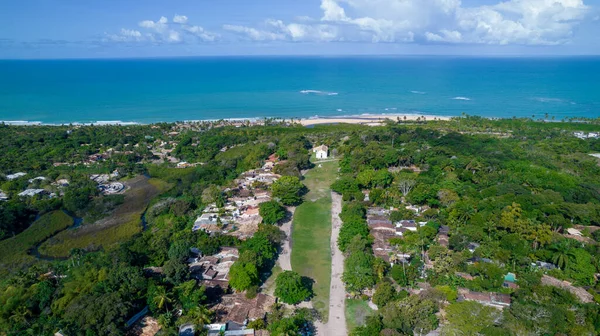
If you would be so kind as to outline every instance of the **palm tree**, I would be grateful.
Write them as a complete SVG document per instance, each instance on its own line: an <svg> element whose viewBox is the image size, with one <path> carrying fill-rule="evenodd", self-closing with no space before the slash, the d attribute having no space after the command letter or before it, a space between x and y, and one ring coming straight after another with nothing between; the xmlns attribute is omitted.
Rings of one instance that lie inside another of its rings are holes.
<svg viewBox="0 0 600 336"><path fill-rule="evenodd" d="M15 309L11 316L9 317L9 321L10 321L16 325L29 325L29 323L27 319L28 316L30 316L30 311L24 306L20 306L19 308Z"/></svg>
<svg viewBox="0 0 600 336"><path fill-rule="evenodd" d="M376 259L373 265L373 269L377 275L379 280L382 280L385 274L387 267L387 263L382 259Z"/></svg>
<svg viewBox="0 0 600 336"><path fill-rule="evenodd" d="M196 324L203 325L208 324L211 322L213 314L209 309L202 305L199 306L195 307L194 307L188 311L187 316L188 319L192 322Z"/></svg>
<svg viewBox="0 0 600 336"><path fill-rule="evenodd" d="M552 262L560 268L564 270L568 266L570 262L574 257L574 255L567 243L561 243L553 245L550 249L553 253L552 258Z"/></svg>
<svg viewBox="0 0 600 336"><path fill-rule="evenodd" d="M483 166L478 160L474 159L469 162L469 164L464 168L472 172L472 174L474 174L484 168L483 167Z"/></svg>
<svg viewBox="0 0 600 336"><path fill-rule="evenodd" d="M153 303L156 304L157 308L162 310L164 306L166 312L167 305L172 301L170 295L168 294L164 286L157 286L154 295L152 299Z"/></svg>

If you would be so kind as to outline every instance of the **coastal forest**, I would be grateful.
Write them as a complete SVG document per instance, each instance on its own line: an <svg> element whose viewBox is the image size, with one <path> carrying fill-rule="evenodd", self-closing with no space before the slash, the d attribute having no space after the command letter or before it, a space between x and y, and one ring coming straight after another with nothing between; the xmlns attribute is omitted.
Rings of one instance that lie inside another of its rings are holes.
<svg viewBox="0 0 600 336"><path fill-rule="evenodd" d="M305 127L290 121L169 123L146 125L92 125L26 126L0 125L0 335L226 335L232 324L255 335L314 335L336 323L327 317L333 251L329 251L332 206L341 197L339 236L334 240L343 257L342 274L345 320L343 330L350 335L600 335L600 124L592 121L548 122L525 119L492 119L464 116L445 120L384 120L377 126L339 124ZM253 307L235 324L228 299ZM261 219L248 233L236 222L259 215ZM196 275L195 266L214 259L216 276L204 269ZM322 250L301 245L311 243L311 233L325 239ZM313 147L326 145L327 160L316 159ZM214 285L221 271L226 273L226 285ZM318 259L324 260L327 271L320 271ZM291 270L283 261L291 255ZM219 267L229 262L226 272Z"/></svg>

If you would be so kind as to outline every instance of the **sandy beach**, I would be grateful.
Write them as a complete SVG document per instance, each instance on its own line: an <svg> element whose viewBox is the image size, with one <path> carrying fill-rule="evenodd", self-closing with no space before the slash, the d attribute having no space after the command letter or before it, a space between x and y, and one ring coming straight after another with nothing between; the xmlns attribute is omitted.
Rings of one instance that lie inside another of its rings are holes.
<svg viewBox="0 0 600 336"><path fill-rule="evenodd" d="M388 114L383 115L364 115L358 116L336 117L324 117L300 119L300 123L305 126L340 123L357 124L361 124L375 126L381 125L386 119L393 120L393 121L397 120L414 121L423 119L428 120L449 120L451 117L443 116L421 115L413 115L396 114L392 115Z"/></svg>

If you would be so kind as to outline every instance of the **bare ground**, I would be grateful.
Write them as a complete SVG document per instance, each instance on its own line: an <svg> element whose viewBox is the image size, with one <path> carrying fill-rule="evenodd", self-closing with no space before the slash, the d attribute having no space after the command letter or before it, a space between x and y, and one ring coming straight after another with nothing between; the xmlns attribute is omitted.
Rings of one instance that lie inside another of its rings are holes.
<svg viewBox="0 0 600 336"><path fill-rule="evenodd" d="M345 288L342 280L344 257L337 245L337 241L341 225L341 220L339 216L342 206L342 200L341 196L331 191L332 205L332 209L331 213L332 217L331 249L332 253L332 275L330 289L329 315L328 322L324 324L316 324L318 335L329 336L344 336L348 335L345 317Z"/></svg>
<svg viewBox="0 0 600 336"><path fill-rule="evenodd" d="M282 224L280 228L286 235L286 239L283 243L281 251L278 258L277 263L283 271L292 271L291 262L291 239L293 215L295 211L295 207L288 207L288 210L290 213L287 220Z"/></svg>

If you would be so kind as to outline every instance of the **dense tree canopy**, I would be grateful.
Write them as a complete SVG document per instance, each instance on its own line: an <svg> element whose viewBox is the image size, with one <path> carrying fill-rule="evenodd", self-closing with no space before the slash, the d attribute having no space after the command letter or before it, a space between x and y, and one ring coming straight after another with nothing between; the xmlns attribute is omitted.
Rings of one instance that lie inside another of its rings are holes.
<svg viewBox="0 0 600 336"><path fill-rule="evenodd" d="M289 304L297 304L309 298L312 294L309 284L298 273L291 271L285 271L277 276L275 294L283 302Z"/></svg>
<svg viewBox="0 0 600 336"><path fill-rule="evenodd" d="M299 205L302 201L302 195L306 188L300 181L298 177L292 176L282 176L280 179L274 182L271 188L272 190L272 196L283 204L286 205Z"/></svg>

